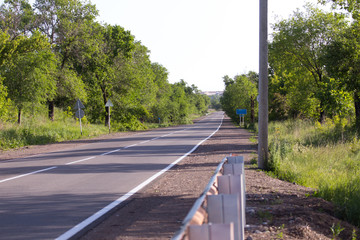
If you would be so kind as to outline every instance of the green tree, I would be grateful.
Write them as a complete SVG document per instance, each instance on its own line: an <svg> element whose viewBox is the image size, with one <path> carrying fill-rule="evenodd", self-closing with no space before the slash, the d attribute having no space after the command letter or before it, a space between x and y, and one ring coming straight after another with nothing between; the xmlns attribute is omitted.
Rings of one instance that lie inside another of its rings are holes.
<svg viewBox="0 0 360 240"><path fill-rule="evenodd" d="M12 44L14 43L10 41L10 35L0 30L0 69L2 69L4 65L5 64L10 62L12 56L16 50L17 45ZM6 97L8 96L7 88L6 88L3 83L4 79L1 75L4 73L0 72L0 120L5 120L8 114L8 107L10 103L10 99Z"/></svg>
<svg viewBox="0 0 360 240"><path fill-rule="evenodd" d="M217 95L219 94L210 96L210 107L216 110L220 110L221 108L221 103L220 101L221 95Z"/></svg>
<svg viewBox="0 0 360 240"><path fill-rule="evenodd" d="M0 120L6 120L6 119L8 115L8 107L10 103L10 99L7 99L7 90L5 86L3 84L3 78L0 77Z"/></svg>
<svg viewBox="0 0 360 240"><path fill-rule="evenodd" d="M176 123L187 123L189 119L189 102L187 98L186 97L186 83L184 80L180 80L180 82L175 83L171 85L171 93L167 107L169 110L169 118L171 122Z"/></svg>
<svg viewBox="0 0 360 240"><path fill-rule="evenodd" d="M88 1L72 0L36 0L34 7L36 14L36 18L35 25L42 33L46 35L58 60L57 70L55 77L57 88L57 95L48 99L49 111L49 118L53 120L55 103L59 105L64 101L70 101L79 98L86 100L85 86L81 78L81 67L90 51L90 53L93 40L92 35L92 30L93 24L98 13L95 6Z"/></svg>
<svg viewBox="0 0 360 240"><path fill-rule="evenodd" d="M334 8L339 7L346 10L350 13L351 13L353 18L355 19L359 19L360 15L360 4L359 0L319 0L317 1L323 4L328 3L333 3L333 6Z"/></svg>
<svg viewBox="0 0 360 240"><path fill-rule="evenodd" d="M169 121L169 110L167 107L171 92L171 86L169 82L168 81L168 71L165 67L158 63L152 63L152 69L155 76L155 77L154 81L157 87L156 98L156 104L154 104L152 108L151 113L153 117L153 121L159 121L165 123Z"/></svg>
<svg viewBox="0 0 360 240"><path fill-rule="evenodd" d="M286 61L285 59L279 60L277 55L271 54L270 53L269 60L272 72L269 82L269 120L283 120L290 117L295 118L301 117L313 119L319 119L319 112L318 110L320 103L315 94L316 84L313 80L313 76L310 72L298 67L298 63L296 59Z"/></svg>
<svg viewBox="0 0 360 240"><path fill-rule="evenodd" d="M254 123L256 111L255 106L255 100L257 95L256 78L253 72L249 72L251 73L234 76L234 81L227 76L226 75L223 79L226 86L222 97L221 98L221 104L223 109L230 118L234 121L238 121L238 116L236 113L236 109L246 109L250 114L250 119L252 123Z"/></svg>
<svg viewBox="0 0 360 240"><path fill-rule="evenodd" d="M328 47L323 61L326 63L326 69L334 78L339 79L344 90L343 94L337 97L337 99L341 99L348 100L352 98L345 93L351 93L353 100L356 119L356 126L360 129L360 25L356 19L343 34L337 36ZM345 108L339 110L345 115L349 114L349 110Z"/></svg>
<svg viewBox="0 0 360 240"><path fill-rule="evenodd" d="M91 119L105 118L105 125L108 125L108 108L105 108L105 105L114 92L113 86L118 84L119 78L119 72L121 72L126 64L131 60L133 52L135 48L134 38L129 31L126 31L121 27L117 25L112 26L108 25L103 26L99 24L94 24L92 48L91 48L90 53L85 60L86 65L81 68L84 75L84 81L87 85L87 91L91 97L89 100L91 107L90 111Z"/></svg>
<svg viewBox="0 0 360 240"><path fill-rule="evenodd" d="M54 94L56 89L55 83L51 77L49 79L55 68L55 60L54 55L51 51L50 46L45 36L38 32L36 32L30 37L20 35L11 42L16 46L16 50L13 55L10 61L4 64L1 68L1 74L5 77L4 84L7 88L9 97L18 110L18 123L21 124L21 114L26 104L39 105Z"/></svg>
<svg viewBox="0 0 360 240"><path fill-rule="evenodd" d="M20 35L26 35L34 28L33 24L34 20L34 12L28 0L5 0L3 4L0 7L0 28L3 32L7 32L11 37L13 39Z"/></svg>
<svg viewBox="0 0 360 240"><path fill-rule="evenodd" d="M279 77L283 77L285 73L279 73L280 71L285 72L287 77L293 77L287 79L292 85L298 85L302 87L297 89L304 89L305 91L302 95L305 97L311 96L316 98L319 103L319 122L324 120L326 111L331 112L334 108L335 99L331 99L334 95L327 91L331 85L331 91L338 91L339 86L332 82L330 84L330 78L325 70L324 64L321 62L325 48L339 32L343 31L347 24L343 15L334 13L326 13L308 4L305 8L306 12L296 11L290 19L280 21L274 25L274 32L272 41L269 46L270 63L273 73ZM313 81L300 79L310 74ZM314 94L308 94L309 85ZM288 91L288 94L292 92L296 94L296 91ZM300 95L294 98L296 99L300 98ZM308 99L307 103L313 99Z"/></svg>
<svg viewBox="0 0 360 240"><path fill-rule="evenodd" d="M149 50L139 42L134 42L134 49L131 54L132 58L119 58L115 64L117 67L116 75L113 82L113 86L112 97L117 104L114 108L114 118L120 122L135 121L143 121L150 117L150 110L155 102L157 88L154 82L155 76L152 69L149 53Z"/></svg>

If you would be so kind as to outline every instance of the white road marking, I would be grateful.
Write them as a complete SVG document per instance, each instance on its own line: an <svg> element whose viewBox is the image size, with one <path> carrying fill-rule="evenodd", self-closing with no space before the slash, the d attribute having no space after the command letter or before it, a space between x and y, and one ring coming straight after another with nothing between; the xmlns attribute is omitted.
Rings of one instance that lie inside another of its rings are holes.
<svg viewBox="0 0 360 240"><path fill-rule="evenodd" d="M137 144L130 145L122 148L111 151L97 155L99 156L103 156L108 155L112 153L120 151L122 149L127 149L132 147L159 139L165 137L172 135L176 133L184 131L194 127L190 127L184 129L175 131L149 140L141 142ZM48 168L20 175L9 178L8 179L0 180L0 183L6 182L12 180L35 174L42 172L51 170L57 168L57 166L56 166ZM180 161L185 157L192 152L201 144L208 139L214 134L218 131L221 126L223 121L223 116L220 124L217 130L207 138L202 141L196 146L188 153L186 154L175 163L173 164L175 164ZM92 156L87 158L67 163L64 165L70 165L90 160L96 158L96 156ZM171 166L169 169L174 165L168 165ZM44 154L38 154L41 155L46 155Z"/></svg>
<svg viewBox="0 0 360 240"><path fill-rule="evenodd" d="M71 162L64 164L66 165L70 165L81 162L86 161L92 159L96 158L95 157L94 155L93 157L91 157L84 159Z"/></svg>
<svg viewBox="0 0 360 240"><path fill-rule="evenodd" d="M39 170L25 174L20 175L13 177L2 180L0 180L0 183L6 182L12 180L27 176L35 174L42 172L48 171L54 169L58 167L55 166L53 167L48 168L40 170Z"/></svg>
<svg viewBox="0 0 360 240"><path fill-rule="evenodd" d="M139 145L138 144L134 144L132 145L130 145L123 148L126 149Z"/></svg>
<svg viewBox="0 0 360 240"><path fill-rule="evenodd" d="M204 142L214 135L220 128L223 122L223 116L220 124L216 130L206 138L201 141L188 152L184 155L176 160L165 168L146 180L136 187L134 188L124 195L108 205L91 216L75 226L57 238L55 240L66 240L72 237L82 230L90 224L95 221L120 204L129 198L154 180L161 175L170 169L179 162L193 152Z"/></svg>
<svg viewBox="0 0 360 240"><path fill-rule="evenodd" d="M108 152L101 154L98 156L103 156L108 155L112 153L117 152L121 150L121 149L122 148L118 149Z"/></svg>

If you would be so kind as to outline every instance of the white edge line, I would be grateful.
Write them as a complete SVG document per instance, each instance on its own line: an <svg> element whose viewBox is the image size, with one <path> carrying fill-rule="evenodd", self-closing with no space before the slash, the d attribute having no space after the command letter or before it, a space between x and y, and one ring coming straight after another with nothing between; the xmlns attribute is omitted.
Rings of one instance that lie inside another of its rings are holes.
<svg viewBox="0 0 360 240"><path fill-rule="evenodd" d="M179 158L162 170L146 180L136 187L134 188L124 195L108 205L94 214L75 226L57 238L55 240L65 240L70 238L82 230L87 226L98 219L109 211L123 202L150 183L158 177L170 169L176 164L182 160L197 149L200 145L214 135L220 128L223 122L224 114L221 121L221 122L217 129L210 135L206 138L200 142L186 154Z"/></svg>
<svg viewBox="0 0 360 240"><path fill-rule="evenodd" d="M36 171L25 174L20 175L10 178L5 179L0 181L0 183L1 183L12 180L27 176L42 172L50 170L57 168L55 165L54 167L52 167Z"/></svg>

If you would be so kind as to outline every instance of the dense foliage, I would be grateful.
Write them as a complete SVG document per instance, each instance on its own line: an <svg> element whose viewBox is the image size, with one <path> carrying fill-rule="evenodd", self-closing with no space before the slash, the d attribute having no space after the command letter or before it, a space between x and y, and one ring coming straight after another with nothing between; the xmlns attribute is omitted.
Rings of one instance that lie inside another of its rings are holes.
<svg viewBox="0 0 360 240"><path fill-rule="evenodd" d="M355 1L332 1L334 8L338 6L351 12L347 15L345 10L326 12L309 4L305 5L304 11L298 10L288 19L281 20L273 25L273 31L269 44L269 120L275 120L298 119L298 118L316 120L322 123L327 118L340 118L343 122L355 125L360 132L360 125L360 23L357 15L360 5ZM252 109L252 103L257 94L255 88L256 81L250 76L255 73L250 73L232 78L224 76L225 90L222 100L222 106L226 113L235 120L236 116L235 112L237 108L243 108Z"/></svg>
<svg viewBox="0 0 360 240"><path fill-rule="evenodd" d="M226 75L223 79L225 86L225 90L221 98L221 102L222 108L226 113L234 122L239 121L239 117L236 113L236 109L247 109L248 114L248 122L254 123L257 112L257 103L256 99L257 95L258 75L254 72L250 72L247 74L237 75L233 79Z"/></svg>
<svg viewBox="0 0 360 240"><path fill-rule="evenodd" d="M102 24L96 21L98 14L97 7L87 0L36 0L32 7L27 0L5 0L0 7L0 121L10 122L16 120L20 125L23 113L34 114L46 105L48 110L48 117L52 120L57 118L55 109L59 108L67 111L68 107L73 107L77 99L81 100L86 107L85 112L87 120L92 123L103 123L108 124L109 110L105 105L110 98L114 106L111 110L111 119L119 129L134 129L144 127L142 122L187 123L191 114L196 114L200 115L206 113L211 99L201 94L196 86L188 86L184 80L174 84L169 84L167 69L161 65L150 61L149 50L128 31L117 25Z"/></svg>
<svg viewBox="0 0 360 240"><path fill-rule="evenodd" d="M222 108L220 100L221 100L221 95L217 94L215 95L210 96L210 104L211 102L210 108L217 110L220 110Z"/></svg>
<svg viewBox="0 0 360 240"><path fill-rule="evenodd" d="M269 160L266 167L276 176L286 180L317 189L317 195L333 202L338 206L338 211L344 218L360 227L360 190L359 186L360 152L359 135L360 131L360 0L318 0L322 3L331 3L334 9L329 13L307 3L303 11L297 10L293 15L274 24L269 46ZM251 73L237 76L232 79L227 76L224 77L225 91L221 101L223 109L233 120L237 121L236 109L241 108L252 109L252 101L257 94L256 89L256 82Z"/></svg>

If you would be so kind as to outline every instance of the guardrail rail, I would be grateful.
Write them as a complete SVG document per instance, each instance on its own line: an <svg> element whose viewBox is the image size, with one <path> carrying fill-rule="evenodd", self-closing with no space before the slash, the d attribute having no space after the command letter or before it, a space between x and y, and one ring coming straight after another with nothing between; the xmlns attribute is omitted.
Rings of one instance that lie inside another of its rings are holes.
<svg viewBox="0 0 360 240"><path fill-rule="evenodd" d="M202 194L195 202L193 206L183 221L180 230L173 236L172 240L243 240L245 236L244 230L246 222L245 215L246 200L245 187L245 182L244 159L242 156L230 156L224 158L219 164Z"/></svg>

